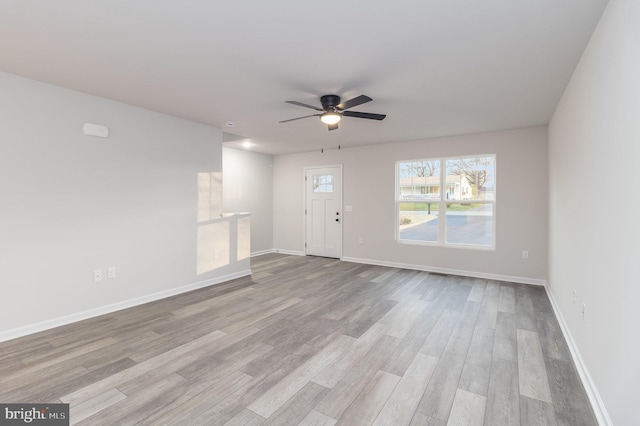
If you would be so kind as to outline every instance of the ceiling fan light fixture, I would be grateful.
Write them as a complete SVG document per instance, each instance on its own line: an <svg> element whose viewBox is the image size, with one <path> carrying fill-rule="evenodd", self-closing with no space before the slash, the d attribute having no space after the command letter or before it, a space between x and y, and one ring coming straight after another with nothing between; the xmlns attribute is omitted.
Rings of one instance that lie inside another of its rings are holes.
<svg viewBox="0 0 640 426"><path fill-rule="evenodd" d="M328 125L332 125L337 123L341 120L341 116L339 113L335 112L326 112L321 115L320 118L322 122Z"/></svg>
<svg viewBox="0 0 640 426"><path fill-rule="evenodd" d="M329 131L339 129L338 124L341 120L343 116L371 120L382 120L387 116L383 114L379 114L363 112L349 111L349 109L373 100L365 95L361 95L344 102L343 103L338 95L324 95L319 98L323 108L296 101L285 101L285 103L291 104L314 110L320 112L300 117L279 121L279 123L285 123L311 117L320 117L322 123L327 124Z"/></svg>

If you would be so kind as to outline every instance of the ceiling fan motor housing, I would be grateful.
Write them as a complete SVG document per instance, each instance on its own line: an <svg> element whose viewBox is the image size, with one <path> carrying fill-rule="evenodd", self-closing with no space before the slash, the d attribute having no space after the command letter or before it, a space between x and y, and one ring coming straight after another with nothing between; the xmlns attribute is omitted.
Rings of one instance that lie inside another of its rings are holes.
<svg viewBox="0 0 640 426"><path fill-rule="evenodd" d="M334 110L340 103L340 97L336 95L323 95L325 96L321 96L321 103L324 110L327 111Z"/></svg>

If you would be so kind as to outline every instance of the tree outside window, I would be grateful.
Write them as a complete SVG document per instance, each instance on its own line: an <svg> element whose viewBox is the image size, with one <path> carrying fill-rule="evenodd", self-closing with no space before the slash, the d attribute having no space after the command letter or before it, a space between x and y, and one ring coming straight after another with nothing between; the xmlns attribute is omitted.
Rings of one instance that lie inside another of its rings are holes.
<svg viewBox="0 0 640 426"><path fill-rule="evenodd" d="M495 154L463 157L402 161L397 163L397 198L398 226L397 231L398 241L406 243L449 245L483 248L495 248L495 177L496 167Z"/></svg>

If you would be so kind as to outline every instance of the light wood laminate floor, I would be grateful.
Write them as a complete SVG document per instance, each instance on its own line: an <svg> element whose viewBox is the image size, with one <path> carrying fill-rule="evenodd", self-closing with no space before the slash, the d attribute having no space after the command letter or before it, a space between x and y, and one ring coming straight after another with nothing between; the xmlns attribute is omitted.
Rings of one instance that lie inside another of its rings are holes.
<svg viewBox="0 0 640 426"><path fill-rule="evenodd" d="M595 425L596 421L545 292L541 287L350 263L331 259L270 254L251 259L254 275L0 344L0 402L69 402L72 424L91 425L298 425Z"/></svg>

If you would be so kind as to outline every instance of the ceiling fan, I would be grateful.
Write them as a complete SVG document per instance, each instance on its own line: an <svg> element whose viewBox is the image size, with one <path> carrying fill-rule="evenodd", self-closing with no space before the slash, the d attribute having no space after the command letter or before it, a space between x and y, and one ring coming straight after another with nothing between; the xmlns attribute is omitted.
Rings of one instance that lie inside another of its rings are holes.
<svg viewBox="0 0 640 426"><path fill-rule="evenodd" d="M278 123L284 123L310 117L320 117L321 121L328 125L328 131L338 129L339 123L343 117L351 117L376 120L382 120L387 116L383 114L368 113L364 112L348 111L346 110L373 100L366 95L361 95L342 103L340 97L336 95L325 95L320 98L322 108L295 101L284 101L287 103L312 109L321 112L319 113L281 121Z"/></svg>

